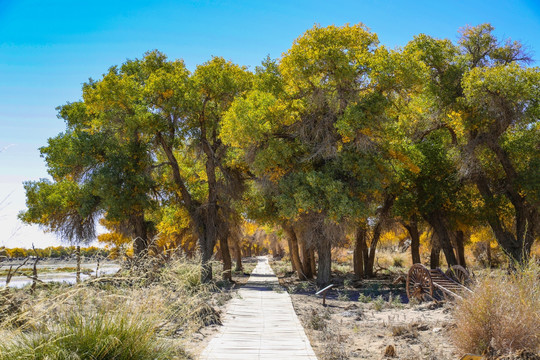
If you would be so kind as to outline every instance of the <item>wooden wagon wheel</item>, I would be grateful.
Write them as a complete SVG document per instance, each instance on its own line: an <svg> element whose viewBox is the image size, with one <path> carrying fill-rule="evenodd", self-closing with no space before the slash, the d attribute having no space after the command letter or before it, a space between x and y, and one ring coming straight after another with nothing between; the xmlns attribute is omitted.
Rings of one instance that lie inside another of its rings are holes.
<svg viewBox="0 0 540 360"><path fill-rule="evenodd" d="M413 299L417 299L419 301L423 301L427 295L431 298L433 298L433 294L434 288L432 279L429 271L426 267L421 264L413 264L408 273L406 285L406 290L409 300Z"/></svg>
<svg viewBox="0 0 540 360"><path fill-rule="evenodd" d="M472 279L469 273L463 266L459 265L453 265L446 271L445 275L459 283L465 286L470 286L472 282Z"/></svg>

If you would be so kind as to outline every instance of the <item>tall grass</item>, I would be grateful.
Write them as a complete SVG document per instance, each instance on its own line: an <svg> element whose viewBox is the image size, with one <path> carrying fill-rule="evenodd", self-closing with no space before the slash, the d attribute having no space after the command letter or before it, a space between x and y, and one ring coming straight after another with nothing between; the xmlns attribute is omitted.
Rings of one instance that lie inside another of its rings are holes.
<svg viewBox="0 0 540 360"><path fill-rule="evenodd" d="M458 302L454 312L456 327L453 332L453 339L457 347L464 352L492 355L502 355L511 354L519 350L527 350L535 353L540 351L540 266L532 261L528 266L512 274L506 274L498 273L481 279L475 288L473 293Z"/></svg>
<svg viewBox="0 0 540 360"><path fill-rule="evenodd" d="M183 359L188 357L182 350L182 340L205 324L219 321L219 316L212 308L212 291L216 289L211 285L200 283L200 267L197 262L181 259L168 263L158 263L153 260L112 277L99 278L73 287L65 286L52 289L45 289L17 303L16 311L0 320L0 329L4 329L0 346L0 360L15 359L43 359L51 360L76 359L117 360L130 359ZM15 299L14 295L5 297Z"/></svg>
<svg viewBox="0 0 540 360"><path fill-rule="evenodd" d="M49 328L36 331L18 333L8 341L0 344L0 359L30 359L65 360L69 359L122 360L149 360L153 359L160 360L179 358L183 356L180 350L176 350L171 344L156 336L156 323L149 321L147 317L134 315L126 312L112 314L102 311L97 311L92 314L75 313L68 316L65 321L52 324Z"/></svg>

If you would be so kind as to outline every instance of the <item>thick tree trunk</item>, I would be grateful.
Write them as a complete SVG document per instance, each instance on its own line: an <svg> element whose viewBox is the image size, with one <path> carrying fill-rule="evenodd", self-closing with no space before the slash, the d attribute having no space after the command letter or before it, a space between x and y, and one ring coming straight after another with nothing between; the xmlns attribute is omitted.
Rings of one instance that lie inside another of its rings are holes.
<svg viewBox="0 0 540 360"><path fill-rule="evenodd" d="M319 239L318 246L318 255L319 261L318 260L317 282L318 287L324 287L330 283L331 275L331 241L326 237L322 237L324 238Z"/></svg>
<svg viewBox="0 0 540 360"><path fill-rule="evenodd" d="M236 237L234 237L233 242L234 249L236 262L235 271L241 271L243 270L242 261L242 254L239 242L239 239Z"/></svg>
<svg viewBox="0 0 540 360"><path fill-rule="evenodd" d="M296 233L291 225L287 225L283 224L282 227L289 240L289 247L290 245L289 252L291 257L291 261L293 264L294 269L297 273L300 280L307 280L303 272L303 267L302 262L300 258L298 245L298 241Z"/></svg>
<svg viewBox="0 0 540 360"><path fill-rule="evenodd" d="M356 279L360 279L364 277L364 254L366 250L366 244L367 230L365 225L360 225L357 229L355 239L355 246L353 254L353 265L355 277Z"/></svg>
<svg viewBox="0 0 540 360"><path fill-rule="evenodd" d="M232 280L232 263L229 246L228 245L228 236L221 236L219 242L220 240L220 248L222 257L223 265L223 272L222 276L223 280L233 281Z"/></svg>
<svg viewBox="0 0 540 360"><path fill-rule="evenodd" d="M463 231L459 230L456 233L456 246L457 258L458 264L466 268L465 254L464 245L464 235Z"/></svg>
<svg viewBox="0 0 540 360"><path fill-rule="evenodd" d="M412 264L421 263L420 253L419 249L420 245L420 236L416 216L414 216L409 223L403 223L404 226L407 230L411 238L411 247Z"/></svg>
<svg viewBox="0 0 540 360"><path fill-rule="evenodd" d="M438 211L434 211L426 216L426 219L433 229L437 236L438 241L441 248L445 256L448 266L457 265L458 263L453 249L449 231L446 225L440 212Z"/></svg>
<svg viewBox="0 0 540 360"><path fill-rule="evenodd" d="M293 261L292 250L292 246L293 248L292 242L290 236L286 236L287 240L288 247L290 256L291 264L291 271L292 273L296 272L295 262Z"/></svg>
<svg viewBox="0 0 540 360"><path fill-rule="evenodd" d="M315 256L315 249L312 247L309 254L310 256L309 261L310 259L311 270L312 274L315 274L317 272Z"/></svg>
<svg viewBox="0 0 540 360"><path fill-rule="evenodd" d="M207 236L206 231L202 233L206 235L206 236L199 236L199 244L201 251L201 280L204 284L204 282L210 282L212 279L212 266L211 261L215 244L211 246L212 238Z"/></svg>
<svg viewBox="0 0 540 360"><path fill-rule="evenodd" d="M301 254L302 254L301 261L302 259L303 273L305 278L308 279L312 279L314 274L313 270L311 266L310 253L310 249L307 244L306 240L300 237L298 240Z"/></svg>
<svg viewBox="0 0 540 360"><path fill-rule="evenodd" d="M432 235L431 244L430 265L430 269L435 269L440 267L440 253L441 249L439 241L436 235L434 234Z"/></svg>
<svg viewBox="0 0 540 360"><path fill-rule="evenodd" d="M133 246L134 256L139 257L147 252L148 248L148 236L147 225L145 220L144 213L140 212L130 217L131 226L133 227L133 231L134 241Z"/></svg>

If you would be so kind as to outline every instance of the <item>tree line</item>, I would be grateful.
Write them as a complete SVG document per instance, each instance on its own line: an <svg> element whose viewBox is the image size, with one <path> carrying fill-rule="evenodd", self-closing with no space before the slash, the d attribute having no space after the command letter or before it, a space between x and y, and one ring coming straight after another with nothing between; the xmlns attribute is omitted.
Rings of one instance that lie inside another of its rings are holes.
<svg viewBox="0 0 540 360"><path fill-rule="evenodd" d="M50 246L45 248L28 249L24 248L10 248L0 247L0 261L5 259L22 258L37 256L40 258L68 258L75 257L76 251L76 246L70 246L66 247L62 246ZM109 250L93 246L81 248L81 256L88 257L109 257Z"/></svg>
<svg viewBox="0 0 540 360"><path fill-rule="evenodd" d="M539 68L528 66L532 61L520 42L497 39L490 24L461 28L457 42L419 34L402 48L389 49L363 24L311 28L301 35L279 59L268 58L252 70L217 56L190 71L181 60L170 60L160 51L150 51L142 57L110 68L99 80L91 79L82 86L82 100L58 106L59 117L65 120L66 129L41 148L51 179L25 183L28 209L19 215L24 222L39 224L69 241L87 243L96 237L96 223L100 218L115 237L132 240L136 256L170 247L197 247L202 259L204 281L212 279L211 259L217 247L228 278L232 264L229 246L238 247L243 225L255 222L280 231L286 236L293 265L301 279L316 276L319 286L330 281L331 248L342 243L346 234L354 234L354 267L357 277L372 276L377 245L385 227L399 222L410 234L413 263L420 262L419 229L429 226L435 235L431 252L443 252L448 265L464 264L464 240L467 229L489 226L500 248L515 262L527 262L534 241L538 239L540 180Z"/></svg>

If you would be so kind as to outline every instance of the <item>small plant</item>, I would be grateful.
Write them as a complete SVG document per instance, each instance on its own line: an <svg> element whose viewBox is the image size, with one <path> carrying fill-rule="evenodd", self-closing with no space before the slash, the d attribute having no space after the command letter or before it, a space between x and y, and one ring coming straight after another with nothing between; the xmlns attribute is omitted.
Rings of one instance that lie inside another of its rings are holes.
<svg viewBox="0 0 540 360"><path fill-rule="evenodd" d="M347 336L342 333L339 327L334 327L327 326L323 330L319 336L325 345L322 351L320 359L325 360L345 360L349 358L345 344L347 341Z"/></svg>
<svg viewBox="0 0 540 360"><path fill-rule="evenodd" d="M301 282L296 285L296 289L298 292L303 291L308 291L310 286L310 283L308 281L305 281Z"/></svg>
<svg viewBox="0 0 540 360"><path fill-rule="evenodd" d="M353 287L353 281L350 279L345 279L344 282L344 287L351 288L349 287Z"/></svg>
<svg viewBox="0 0 540 360"><path fill-rule="evenodd" d="M339 290L337 299L340 301L350 301L350 297L348 293L345 291L340 291Z"/></svg>
<svg viewBox="0 0 540 360"><path fill-rule="evenodd" d="M370 283L366 286L366 289L368 292L375 293L379 291L381 287L381 284L374 282Z"/></svg>
<svg viewBox="0 0 540 360"><path fill-rule="evenodd" d="M394 257L393 260L392 266L393 266L397 268L401 268L403 267L404 259L402 257L398 256Z"/></svg>
<svg viewBox="0 0 540 360"><path fill-rule="evenodd" d="M414 298L409 299L409 304L412 306L416 306L420 304L420 301L416 298L412 297Z"/></svg>
<svg viewBox="0 0 540 360"><path fill-rule="evenodd" d="M327 324L325 320L324 316L319 315L315 310L312 310L312 312L308 319L308 327L309 327L314 330L322 330L326 328Z"/></svg>
<svg viewBox="0 0 540 360"><path fill-rule="evenodd" d="M404 307L399 296L392 296L392 294L391 294L388 301L389 305L393 308L396 308L401 309Z"/></svg>
<svg viewBox="0 0 540 360"><path fill-rule="evenodd" d="M364 303L368 303L372 301L372 298L369 296L362 293L360 293L359 296L358 301Z"/></svg>
<svg viewBox="0 0 540 360"><path fill-rule="evenodd" d="M395 325L391 326L391 328L392 336L397 337L417 338L419 334L418 335L418 330L410 324L406 325L402 324L400 325Z"/></svg>
<svg viewBox="0 0 540 360"><path fill-rule="evenodd" d="M378 296L373 302L373 308L377 311L381 311L387 304L387 303L383 298L382 296Z"/></svg>

